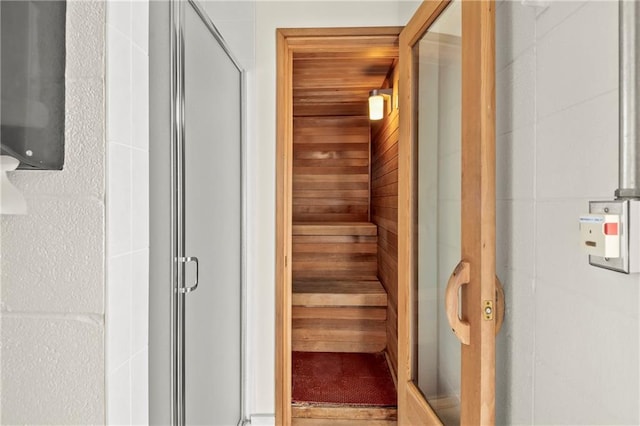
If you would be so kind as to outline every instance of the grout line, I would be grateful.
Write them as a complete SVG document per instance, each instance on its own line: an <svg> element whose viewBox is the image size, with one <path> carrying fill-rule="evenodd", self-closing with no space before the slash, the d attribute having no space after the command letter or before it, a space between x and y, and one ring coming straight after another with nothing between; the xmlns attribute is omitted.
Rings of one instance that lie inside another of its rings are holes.
<svg viewBox="0 0 640 426"><path fill-rule="evenodd" d="M545 8L539 15L536 15L535 20L536 20L535 33L536 45L541 40L545 38L577 13L587 5L590 1L584 1L582 5L577 8L572 12L566 16L561 20L551 27L547 29L545 33L541 35L540 39L538 39L537 24L538 18L542 16L550 11L550 7Z"/></svg>
<svg viewBox="0 0 640 426"><path fill-rule="evenodd" d="M537 117L537 102L533 102L536 107L536 111L535 124L537 125L539 121L544 121L550 118L559 114L570 110L576 107L581 106L587 103L608 95L613 93L617 93L619 89L617 87L609 89L586 98L551 112L543 116ZM536 80L536 91L537 89L537 78Z"/></svg>
<svg viewBox="0 0 640 426"><path fill-rule="evenodd" d="M104 314L86 313L67 313L45 312L12 311L3 309L0 315L4 318L10 318L43 319L47 319L71 321L76 321L93 325L104 325Z"/></svg>
<svg viewBox="0 0 640 426"><path fill-rule="evenodd" d="M50 201L58 201L56 200L65 201L94 201L105 204L104 195L90 194L71 194L73 193L66 194L62 193L58 194L44 193L26 193L22 192L26 199L36 199Z"/></svg>
<svg viewBox="0 0 640 426"><path fill-rule="evenodd" d="M537 332L536 323L536 297L537 269L537 249L538 244L537 240L538 220L537 177L538 155L538 120L537 116L538 106L538 81L537 68L538 62L537 15L534 20L534 39L533 52L535 65L533 71L534 79L533 83L534 89L534 94L533 103L534 107L533 118L533 147L534 151L533 160L533 186L532 190L533 210L533 239L532 280L528 285L532 286L531 291L533 295L533 326L532 341L533 352L531 355L531 369L532 373L531 388L531 404L530 421L535 424L535 401L536 361L536 336Z"/></svg>

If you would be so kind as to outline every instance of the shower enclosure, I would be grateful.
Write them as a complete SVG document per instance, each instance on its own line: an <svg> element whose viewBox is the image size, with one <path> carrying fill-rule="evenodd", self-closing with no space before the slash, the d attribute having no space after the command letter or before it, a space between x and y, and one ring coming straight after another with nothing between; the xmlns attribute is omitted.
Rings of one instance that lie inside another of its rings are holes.
<svg viewBox="0 0 640 426"><path fill-rule="evenodd" d="M150 196L151 200L149 390L150 424L194 424L223 425L240 424L243 419L243 299L244 295L243 252L244 185L243 180L243 119L244 79L243 71L203 7L194 0L175 0L168 2L150 2L150 141Z"/></svg>

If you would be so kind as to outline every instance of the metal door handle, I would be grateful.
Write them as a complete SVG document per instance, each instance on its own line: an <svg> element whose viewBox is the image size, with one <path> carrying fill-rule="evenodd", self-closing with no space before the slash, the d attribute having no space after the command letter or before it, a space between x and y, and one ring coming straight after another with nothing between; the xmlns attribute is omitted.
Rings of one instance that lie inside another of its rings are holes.
<svg viewBox="0 0 640 426"><path fill-rule="evenodd" d="M470 345L470 327L469 323L460 319L458 314L459 308L459 301L458 292L461 286L468 284L470 279L470 263L461 261L456 267L449 280L445 292L445 308L448 320L453 332L461 342L466 345Z"/></svg>
<svg viewBox="0 0 640 426"><path fill-rule="evenodd" d="M192 286L179 288L179 292L184 294L189 293L197 289L198 285L199 277L199 262L197 257L181 257L177 259L179 262L184 263L194 262L196 267L195 276L195 282Z"/></svg>

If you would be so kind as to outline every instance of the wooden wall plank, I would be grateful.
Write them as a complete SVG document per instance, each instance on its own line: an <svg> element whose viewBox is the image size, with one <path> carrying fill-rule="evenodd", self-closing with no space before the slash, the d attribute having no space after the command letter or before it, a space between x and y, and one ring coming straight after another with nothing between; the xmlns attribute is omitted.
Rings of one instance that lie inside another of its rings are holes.
<svg viewBox="0 0 640 426"><path fill-rule="evenodd" d="M320 222L369 221L369 173L370 167L369 122L367 116L333 116L325 117L316 116L312 117L296 117L293 121L293 223L315 221Z"/></svg>
<svg viewBox="0 0 640 426"><path fill-rule="evenodd" d="M343 319L347 320L356 319L383 320L387 320L387 307L358 306L358 307L341 306L323 307L293 306L292 315L293 320L306 318L331 319Z"/></svg>
<svg viewBox="0 0 640 426"><path fill-rule="evenodd" d="M388 303L387 308L387 346L386 348L390 363L393 369L397 370L398 360L398 349L397 344L389 344L389 342L397 342L398 338L397 331L397 314L395 306L398 306L392 303Z"/></svg>
<svg viewBox="0 0 640 426"><path fill-rule="evenodd" d="M387 350L392 368L397 376L398 356L397 310L398 296L398 247L397 243L398 223L398 162L399 118L398 110L393 110L391 114L373 127L371 142L371 219L378 227L377 265L378 278L385 288L388 295L387 320ZM397 69L393 73L395 81L397 78Z"/></svg>

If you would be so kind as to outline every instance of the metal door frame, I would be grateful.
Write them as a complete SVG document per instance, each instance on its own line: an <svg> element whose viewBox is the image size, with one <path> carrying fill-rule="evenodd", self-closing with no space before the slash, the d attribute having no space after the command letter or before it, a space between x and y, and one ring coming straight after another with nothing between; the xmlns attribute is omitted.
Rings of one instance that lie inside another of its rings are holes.
<svg viewBox="0 0 640 426"><path fill-rule="evenodd" d="M185 252L185 183L184 179L185 167L184 145L185 77L184 48L184 7L191 6L240 74L240 95L241 191L241 288L240 292L241 314L240 411L238 425L243 424L247 416L245 391L247 378L246 369L246 254L247 204L246 199L247 189L246 169L246 73L231 51L228 45L208 15L196 0L171 0L170 8L171 110L171 252L170 320L171 380L171 406L170 413L172 426L185 426L186 389L185 384L184 340L185 330L185 298L188 293L181 293L180 289L184 288L185 264L178 260L187 256Z"/></svg>

